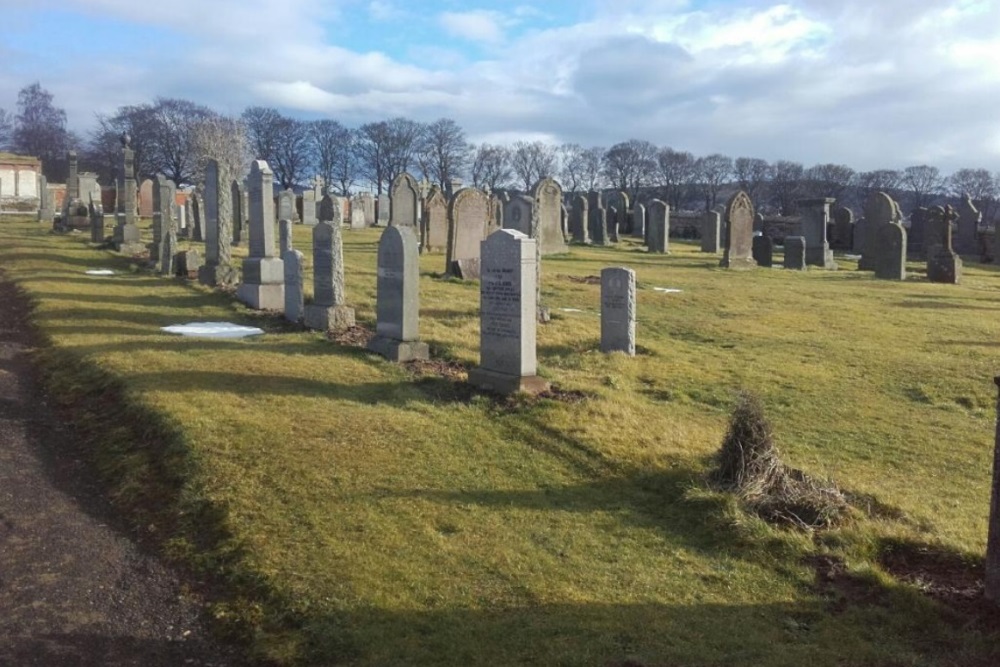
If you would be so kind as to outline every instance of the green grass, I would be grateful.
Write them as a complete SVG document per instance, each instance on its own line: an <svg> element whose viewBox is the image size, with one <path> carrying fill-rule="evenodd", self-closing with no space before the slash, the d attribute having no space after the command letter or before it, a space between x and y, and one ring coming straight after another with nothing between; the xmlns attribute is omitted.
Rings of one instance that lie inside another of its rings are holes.
<svg viewBox="0 0 1000 667"><path fill-rule="evenodd" d="M877 281L844 259L841 272L725 271L693 246L674 241L669 257L647 255L629 239L615 248L579 248L544 261L542 296L555 318L537 332L540 372L563 389L586 392L586 401L501 402L465 394L445 379L419 379L373 355L247 310L222 293L137 271L128 260L88 246L81 236L54 236L38 223L0 221L0 267L34 299L36 323L51 345L40 355L52 393L73 409L118 502L140 526L162 538L165 552L223 580L231 591L213 606L220 623L283 664L614 664L630 659L651 665L946 665L996 658L997 636L954 620L956 614L882 571L876 558L884 543L901 540L980 560L985 546L1000 318L1000 275L994 267L967 264L962 286L930 285L914 263L906 283ZM743 387L761 395L786 463L899 510L903 520L859 518L842 528L815 536L773 528L740 513L729 498L704 490L703 475L723 436L735 393ZM470 365L478 360L478 285L439 279L443 256L421 257L421 335L439 355ZM638 357L599 354L599 286L572 281L616 264L638 271ZM344 233L348 295L360 322L373 326L377 230ZM830 602L843 593L817 588L808 557L822 552L844 559L849 575L879 594L838 607ZM267 335L239 341L185 339L160 333L160 325L223 319L262 326ZM311 260L309 229L296 227L296 246ZM88 278L85 268L120 269L114 278ZM657 293L653 287L681 288L681 294Z"/></svg>

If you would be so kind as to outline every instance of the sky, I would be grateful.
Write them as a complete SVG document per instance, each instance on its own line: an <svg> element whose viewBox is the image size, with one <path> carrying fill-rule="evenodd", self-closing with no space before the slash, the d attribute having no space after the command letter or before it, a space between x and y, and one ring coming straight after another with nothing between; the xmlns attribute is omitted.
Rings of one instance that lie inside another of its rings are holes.
<svg viewBox="0 0 1000 667"><path fill-rule="evenodd" d="M97 113L113 113L119 106L149 102L158 96L186 98L234 116L250 105L272 106L300 119L333 118L349 126L399 116L424 121L453 117L473 142L541 141L604 147L633 138L694 153L796 160L806 164L843 163L861 171L931 163L946 173L965 167L1000 171L1000 0L517 0L510 2L475 0L171 0L168 4L125 0L0 0L0 107L14 112L19 89L38 80L67 112L70 127L86 137Z"/></svg>

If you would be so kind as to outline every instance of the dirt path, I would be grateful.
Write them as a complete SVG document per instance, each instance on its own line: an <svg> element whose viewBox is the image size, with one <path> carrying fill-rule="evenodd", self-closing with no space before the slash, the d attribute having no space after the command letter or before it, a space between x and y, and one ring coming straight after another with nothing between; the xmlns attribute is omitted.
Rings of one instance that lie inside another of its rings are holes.
<svg viewBox="0 0 1000 667"><path fill-rule="evenodd" d="M208 637L200 604L182 596L183 583L178 575L138 547L121 528L94 482L70 430L61 427L36 382L27 353L33 343L26 304L15 288L0 275L0 665L91 666L141 665L145 667L247 665L238 654Z"/></svg>

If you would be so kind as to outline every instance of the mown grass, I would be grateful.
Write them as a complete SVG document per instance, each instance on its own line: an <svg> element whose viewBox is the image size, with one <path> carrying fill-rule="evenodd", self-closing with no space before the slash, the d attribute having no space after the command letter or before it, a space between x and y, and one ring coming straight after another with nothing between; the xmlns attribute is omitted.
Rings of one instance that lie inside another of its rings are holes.
<svg viewBox="0 0 1000 667"><path fill-rule="evenodd" d="M231 592L213 605L222 626L243 635L263 655L287 664L616 664L630 659L648 665L950 665L997 658L994 630L956 622L952 612L892 578L877 565L878 550L888 541L925 544L977 560L985 545L1000 315L1000 276L992 266L967 265L962 286L930 285L914 263L906 283L879 282L844 259L841 272L725 271L691 245L675 242L668 257L648 255L630 240L614 248L579 248L544 261L542 297L555 315L538 333L540 372L563 389L585 392L584 401L503 402L459 391L451 380L415 380L405 369L243 308L227 295L138 271L134 262L88 246L80 236L54 236L36 222L0 222L0 267L33 298L38 327L52 345L41 355L52 392L82 416L77 425L92 438L115 497L143 528L161 537L166 552L227 582ZM861 518L830 532L812 535L773 528L740 513L731 498L704 490L703 475L725 432L735 393L741 387L761 395L786 463L894 509L898 518ZM421 257L421 334L437 354L470 366L478 360L478 286L440 279L442 255ZM637 269L639 289L638 357L599 354L599 286L577 281L614 264ZM348 296L361 322L373 326L377 229L345 233ZM238 341L185 339L160 333L160 325L222 319L261 326L267 335ZM832 554L875 595L833 606L840 593L819 586L808 556ZM295 245L311 258L309 230L297 227ZM113 278L88 278L85 268L118 268Z"/></svg>

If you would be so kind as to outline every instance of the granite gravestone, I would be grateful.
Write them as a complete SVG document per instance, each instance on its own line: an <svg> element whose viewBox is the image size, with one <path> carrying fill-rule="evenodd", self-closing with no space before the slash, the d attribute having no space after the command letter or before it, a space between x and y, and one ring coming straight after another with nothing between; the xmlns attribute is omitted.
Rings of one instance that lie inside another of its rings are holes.
<svg viewBox="0 0 1000 667"><path fill-rule="evenodd" d="M899 221L898 207L896 207L896 221L882 224L877 226L874 242L876 248L874 270L876 278L891 280L906 280L906 231Z"/></svg>
<svg viewBox="0 0 1000 667"><path fill-rule="evenodd" d="M633 205L632 216L632 221L631 234L633 238L640 239L645 239L647 223L646 216L646 208L643 204L637 203Z"/></svg>
<svg viewBox="0 0 1000 667"><path fill-rule="evenodd" d="M855 233L861 232L861 245L860 249L862 256L858 266L859 270L876 270L881 249L878 242L880 231L884 225L899 224L901 217L898 206L890 196L883 192L873 192L866 200L863 206L864 212L864 221L859 231L856 225ZM894 235L888 234L887 239Z"/></svg>
<svg viewBox="0 0 1000 667"><path fill-rule="evenodd" d="M503 228L517 230L526 235L534 237L532 233L532 208L534 204L533 199L525 195L516 195L504 204L503 209L502 220Z"/></svg>
<svg viewBox="0 0 1000 667"><path fill-rule="evenodd" d="M203 229L204 230L202 217L203 211L203 201L201 195L194 191L191 195L192 207L192 218L191 240L203 243L204 239Z"/></svg>
<svg viewBox="0 0 1000 667"><path fill-rule="evenodd" d="M310 226L314 225L318 222L317 215L317 204L315 191L311 189L306 189L302 195L302 213L301 217L303 224Z"/></svg>
<svg viewBox="0 0 1000 667"><path fill-rule="evenodd" d="M726 224L725 245L723 258L720 263L720 267L739 270L751 269L757 266L752 257L752 247L754 212L752 201L745 191L739 191L732 196L727 203L725 216Z"/></svg>
<svg viewBox="0 0 1000 667"><path fill-rule="evenodd" d="M243 186L237 181L233 180L230 187L232 207L232 245L238 246L245 242L247 231L247 217L248 209L245 203L245 195Z"/></svg>
<svg viewBox="0 0 1000 667"><path fill-rule="evenodd" d="M806 240L806 259L807 265L833 270L837 268L827 237L827 232L830 221L830 207L836 200L832 198L799 199L797 203L801 216L802 235Z"/></svg>
<svg viewBox="0 0 1000 667"><path fill-rule="evenodd" d="M650 253L669 253L669 206L661 200L655 199L649 203L647 211L647 228L646 232L648 249Z"/></svg>
<svg viewBox="0 0 1000 667"><path fill-rule="evenodd" d="M287 321L297 323L302 320L304 309L304 256L301 251L291 249L282 255L285 287L284 302L284 316Z"/></svg>
<svg viewBox="0 0 1000 667"><path fill-rule="evenodd" d="M716 254L720 253L722 249L721 240L722 236L721 231L721 217L719 213L714 211L708 211L703 214L701 222L701 251Z"/></svg>
<svg viewBox="0 0 1000 667"><path fill-rule="evenodd" d="M539 242L539 252L541 256L564 253L568 251L562 227L562 204L563 194L561 186L554 180L550 178L543 178L536 183L532 189L534 205L533 212L534 227L535 231L533 235Z"/></svg>
<svg viewBox="0 0 1000 667"><path fill-rule="evenodd" d="M783 265L786 270L806 270L807 266L806 259L806 241L804 237L798 236L789 236L784 238L784 260Z"/></svg>
<svg viewBox="0 0 1000 667"><path fill-rule="evenodd" d="M116 214L116 224L114 232L114 243L117 250L125 255L135 255L142 252L141 233L137 224L137 191L135 177L134 152L131 147L131 139L126 132L121 136L122 154L120 167L121 175L119 182L119 192L123 195L118 203Z"/></svg>
<svg viewBox="0 0 1000 667"><path fill-rule="evenodd" d="M634 357L636 349L636 279L634 270L623 267L612 267L601 270L601 351L605 353L620 351Z"/></svg>
<svg viewBox="0 0 1000 667"><path fill-rule="evenodd" d="M237 291L237 298L254 309L280 311L284 310L284 275L283 260L275 255L275 225L273 187L273 173L265 160L257 160L252 163L248 178L249 200L249 257L243 261L243 281Z"/></svg>
<svg viewBox="0 0 1000 667"><path fill-rule="evenodd" d="M494 233L481 243L482 268L480 290L480 366L468 372L470 384L489 391L506 394L522 391L537 393L548 390L548 383L537 376L536 347L537 312L535 279L536 274L537 241L515 230L504 229Z"/></svg>
<svg viewBox="0 0 1000 667"><path fill-rule="evenodd" d="M104 242L105 235L104 218L103 209L99 203L95 203L91 197L88 208L90 220L91 242L93 243L100 244Z"/></svg>
<svg viewBox="0 0 1000 667"><path fill-rule="evenodd" d="M955 252L952 246L952 224L960 215L950 206L945 207L935 206L926 213L929 248L927 254L927 276L929 281L938 283L959 284L961 278L963 265L961 257Z"/></svg>
<svg viewBox="0 0 1000 667"><path fill-rule="evenodd" d="M423 251L435 253L446 251L448 242L448 203L442 190L438 186L433 186L422 209L422 242L421 246Z"/></svg>
<svg viewBox="0 0 1000 667"><path fill-rule="evenodd" d="M978 228L982 218L982 214L975 206L969 194L964 194L958 206L957 213L957 227L954 239L954 251L960 254L974 254L978 252L977 236Z"/></svg>
<svg viewBox="0 0 1000 667"><path fill-rule="evenodd" d="M384 226L388 225L390 217L390 196L383 194L379 194L377 200L377 226Z"/></svg>
<svg viewBox="0 0 1000 667"><path fill-rule="evenodd" d="M233 232L231 227L233 220L232 181L228 166L214 159L209 159L205 166L204 203L204 220L205 262L199 271L198 278L201 284L211 286L226 286L235 284L237 277L235 269L232 264L232 254L231 247Z"/></svg>
<svg viewBox="0 0 1000 667"><path fill-rule="evenodd" d="M157 267L161 266L163 244L173 225L171 204L173 197L171 184L162 173L154 176L152 196L153 202L153 212L152 231L153 239L150 249L150 262Z"/></svg>
<svg viewBox="0 0 1000 667"><path fill-rule="evenodd" d="M762 234L759 235L755 234L752 243L752 256L757 265L761 267L772 267L773 263L773 241L770 236Z"/></svg>
<svg viewBox="0 0 1000 667"><path fill-rule="evenodd" d="M617 208L614 206L610 206L605 209L606 213L606 220L608 239L610 243L615 243L619 242L619 237L618 233L619 229L618 212Z"/></svg>
<svg viewBox="0 0 1000 667"><path fill-rule="evenodd" d="M832 214L834 229L834 234L831 243L832 247L844 251L851 251L853 246L854 219L852 210L843 206L839 206L833 209Z"/></svg>
<svg viewBox="0 0 1000 667"><path fill-rule="evenodd" d="M569 224L573 243L590 244L589 223L589 205L587 197L580 195L574 198Z"/></svg>
<svg viewBox="0 0 1000 667"><path fill-rule="evenodd" d="M330 195L325 195L320 206L319 222L313 228L313 258L314 292L313 302L305 307L304 322L308 328L322 331L341 330L355 325L355 314L354 309L346 305L346 298L343 259L343 248L340 224L333 220L335 206Z"/></svg>
<svg viewBox="0 0 1000 667"><path fill-rule="evenodd" d="M393 181L390 188L389 225L417 227L419 206L419 187L415 179L409 174L404 172L396 177Z"/></svg>
<svg viewBox="0 0 1000 667"><path fill-rule="evenodd" d="M377 292L376 312L377 316L376 335L369 344L369 349L392 361L399 362L429 358L428 345L419 340L419 248L413 229L405 226L390 226L383 232L378 249Z"/></svg>
<svg viewBox="0 0 1000 667"><path fill-rule="evenodd" d="M287 219L279 219L279 241L278 250L279 256L284 257L285 253L293 249L293 231L292 222Z"/></svg>
<svg viewBox="0 0 1000 667"><path fill-rule="evenodd" d="M606 211L601 201L600 193L596 191L590 191L588 194L587 209L588 215L587 226L590 240L593 244L604 246L611 244L608 235Z"/></svg>

